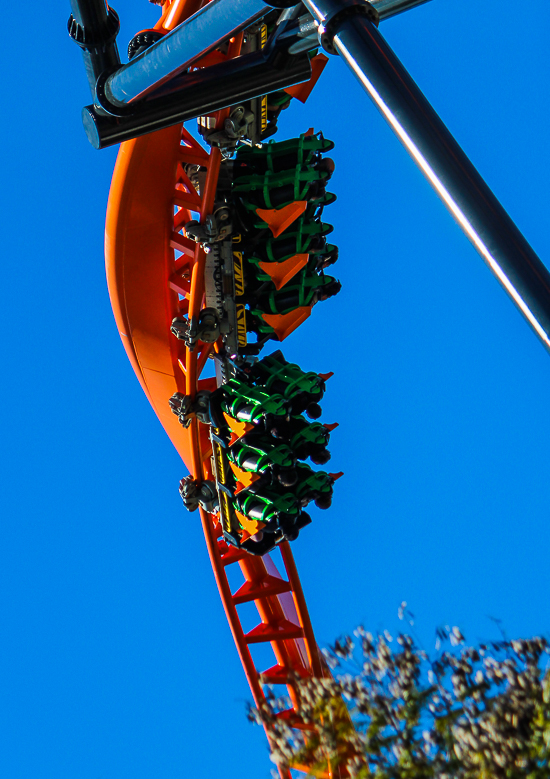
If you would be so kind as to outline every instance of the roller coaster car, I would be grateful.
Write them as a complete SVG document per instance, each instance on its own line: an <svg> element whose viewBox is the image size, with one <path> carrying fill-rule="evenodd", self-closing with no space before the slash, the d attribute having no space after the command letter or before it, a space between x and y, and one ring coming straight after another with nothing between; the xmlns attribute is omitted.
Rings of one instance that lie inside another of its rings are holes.
<svg viewBox="0 0 550 779"><path fill-rule="evenodd" d="M303 510L311 500L320 508L328 508L332 499L332 485L339 475L313 471L309 465L296 461L310 456L314 462L325 463L330 456L326 448L331 428L290 413L295 408L313 406L315 411L320 410L316 401L321 399L325 389L325 380L332 374L322 375L303 371L296 365L286 361L280 351L259 360L252 361L235 370L235 375L209 396L213 469L219 498L216 508L219 512L222 529L227 541L254 554L264 554L283 540L295 540L300 530L312 520Z"/></svg>
<svg viewBox="0 0 550 779"><path fill-rule="evenodd" d="M320 509L331 504L333 484L339 475L313 471L303 460L322 465L331 459L327 447L332 427L306 420L302 413L317 420L328 375L304 372L278 351L261 359L246 356L251 346L258 351L270 336L282 340L319 300L324 300L340 291L340 283L322 270L337 259L337 247L325 241L333 226L321 221L322 207L334 198L324 190L334 168L333 161L320 155L333 146L319 134L258 148L238 149L236 161L225 160L216 190L213 214L202 222L191 221L184 226L186 238L201 244L207 253L205 267L205 306L193 320L176 316L171 325L172 333L192 350L197 343L218 343L215 354L222 385L211 392L198 392L193 398L176 392L170 400L170 407L184 427L194 418L210 427L214 481L196 482L189 478L181 481L180 493L187 508L219 513L220 525L226 541L253 554L263 555L284 540L293 540L311 520L304 508L313 500ZM188 171L202 192L201 169ZM246 330L258 332L258 345L247 343Z"/></svg>
<svg viewBox="0 0 550 779"><path fill-rule="evenodd" d="M297 481L296 458L288 444L274 441L272 436L264 434L250 438L246 436L233 444L228 450L228 457L240 470L260 474L268 474L272 481L277 481L283 486L292 486Z"/></svg>
<svg viewBox="0 0 550 779"><path fill-rule="evenodd" d="M322 251L310 254L307 266L308 270L319 272L334 264L338 260L339 254L339 250L337 246L333 244L325 244Z"/></svg>
<svg viewBox="0 0 550 779"><path fill-rule="evenodd" d="M315 505L321 509L328 509L332 503L333 489L334 481L344 474L329 474L323 471L314 471L307 465L303 463L297 463L298 475L295 490L295 496L301 505L307 505L310 501L314 501Z"/></svg>
<svg viewBox="0 0 550 779"><path fill-rule="evenodd" d="M277 340L282 340L270 320L270 316L279 316L291 313L298 309L311 309L314 305L335 295L341 290L341 283L333 277L315 274L299 273L281 289L276 289L257 295L250 303L250 315L247 319L247 326L249 330L257 333L259 337Z"/></svg>
<svg viewBox="0 0 550 779"><path fill-rule="evenodd" d="M322 152L333 148L333 143L318 135L302 135L298 138L278 143L271 142L260 147L240 147L232 166L233 179L231 197L237 218L243 233L255 235L258 243L263 243L270 235L265 231L268 224L275 238L293 223L301 213L308 223L319 217L324 206L334 202L336 196L326 192L326 185L334 170L334 162L329 158L322 158Z"/></svg>
<svg viewBox="0 0 550 779"><path fill-rule="evenodd" d="M275 539L295 540L305 520L300 518L304 508L312 500L318 508L325 509L331 505L334 481L342 474L329 474L322 471L315 472L306 464L300 463L296 465L297 477L293 485L286 485L283 489L280 485L266 484L261 479L252 483L248 488L240 490L234 494L233 505L242 524L244 518L262 523L261 530L263 537L274 533ZM310 515L306 515L308 521Z"/></svg>
<svg viewBox="0 0 550 779"><path fill-rule="evenodd" d="M230 417L241 422L245 422L253 425L262 424L267 430L276 418L286 418L289 414L289 402L279 394L270 394L257 387L250 386L245 382L233 377L222 388L222 392L217 391L211 399L211 404L215 404L218 398L218 392L221 403L221 410Z"/></svg>
<svg viewBox="0 0 550 779"><path fill-rule="evenodd" d="M332 225L319 221L312 221L306 216L302 216L286 231L281 236L276 238L265 233L251 238L247 236L242 243L242 250L245 261L257 265L261 262L282 262L294 256L304 254L313 254L321 252L325 249L326 243L325 236L331 233L333 229Z"/></svg>
<svg viewBox="0 0 550 779"><path fill-rule="evenodd" d="M318 405L325 392L325 382L322 376L313 372L305 372L297 365L286 361L281 351L279 350L255 362L249 369L249 376L255 384L261 384L266 391L271 391L281 395L290 402L290 410L293 415L301 414L309 408L312 413L307 414L315 419L320 415L321 411Z"/></svg>
<svg viewBox="0 0 550 779"><path fill-rule="evenodd" d="M327 243L326 237L334 228L320 219L323 205L331 199L323 189L334 168L332 160L320 156L334 145L319 134L302 136L285 142L238 148L236 161L225 158L221 165L212 214L206 216L202 222L191 221L184 224L185 237L202 245L207 255L205 263L205 306L192 321L184 315L173 318L171 332L192 351L198 342L214 343L221 339L225 352L231 359L258 354L267 340L283 340L310 315L313 304L337 292L333 278L323 276L323 270L338 258L338 247ZM188 176L192 186L202 193L204 186L204 172L198 165L189 163ZM259 197L263 205L287 203L280 208L262 209L255 207ZM292 168L276 172L271 168L291 163ZM306 197L297 202L295 197Z"/></svg>
<svg viewBox="0 0 550 779"><path fill-rule="evenodd" d="M264 174L244 174L244 168L237 168L233 171L240 175L234 180L233 194L240 197L246 209L255 212L258 208L265 209L278 209L297 201L308 201L313 202L317 205L327 205L335 199L334 195L326 192L325 186L329 179L331 171L327 168L328 160L321 160L315 167L299 166L292 170L275 173L268 171Z"/></svg>
<svg viewBox="0 0 550 779"><path fill-rule="evenodd" d="M262 485L262 491L257 494L250 490L240 489L228 455L227 441L228 430L212 427L211 431L213 471L215 475L218 498L217 510L219 511L220 523L225 540L238 548L242 548L254 555L263 555L271 551L283 540L294 540L298 535L300 529L311 522L309 515L303 511L295 496L289 493L281 495L280 489L272 489L264 483L264 477L257 474L250 474L251 478L256 477ZM246 471L237 470L242 479L247 475ZM272 469L266 480L273 478Z"/></svg>
<svg viewBox="0 0 550 779"><path fill-rule="evenodd" d="M327 448L330 437L330 428L318 422L307 422L303 416L291 416L288 420L275 423L271 430L271 435L287 442L297 460L304 460L310 458L314 464L323 465L332 457Z"/></svg>
<svg viewBox="0 0 550 779"><path fill-rule="evenodd" d="M297 138L279 142L270 141L260 147L240 147L237 151L235 163L235 169L241 168L256 173L274 172L285 170L316 163L321 159L321 154L330 151L334 148L334 142L325 139L320 132L316 134L302 134Z"/></svg>

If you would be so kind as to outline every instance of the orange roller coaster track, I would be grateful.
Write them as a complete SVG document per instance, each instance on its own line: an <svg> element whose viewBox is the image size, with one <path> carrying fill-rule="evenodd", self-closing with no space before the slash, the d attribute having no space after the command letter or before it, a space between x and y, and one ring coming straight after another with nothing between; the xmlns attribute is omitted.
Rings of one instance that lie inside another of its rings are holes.
<svg viewBox="0 0 550 779"><path fill-rule="evenodd" d="M216 391L218 382L206 369L209 357L223 358L214 328L198 330L199 315L209 310L205 285L206 253L197 234L184 229L196 216L206 232L214 206L222 160L220 148L204 149L177 121L208 114L207 130L220 135L232 121L225 103L262 99L280 89L304 102L328 59L322 54L313 56L319 46L345 61L456 220L548 349L550 345L550 275L376 28L379 21L427 1L414 0L304 0L291 11L278 14L281 27L273 36L274 48L260 38L259 45L247 54L242 31L267 13L264 7L285 6L285 0L211 3L207 0L160 0L163 11L155 29L134 37L136 59L122 67L115 42L119 24L117 14L102 0L72 0L68 34L81 47L94 104L83 109L83 122L90 141L97 149L123 141L114 172L108 207L105 246L108 284L115 318L125 349L151 405L191 474L192 490L212 481L227 487L212 471L219 468L216 435L196 419L203 391ZM264 510L239 514L240 538L231 546L232 535L221 524L212 502L202 501L200 514L211 562L230 627L257 707L266 704L266 684L287 685L291 708L277 714L294 728L308 730L299 713L298 679L326 677L329 673L316 644L296 566L284 531L278 538L283 570L279 571L270 555L248 554L241 545L262 541ZM282 339L307 317L316 301L336 293L291 296L296 305L259 311L268 336ZM263 203L256 213L278 237L305 208L304 195L273 212L275 204ZM278 291L308 260L298 247L295 254L279 263L258 263ZM238 607L254 602L260 619L254 628L244 633ZM272 647L275 663L267 669L256 668L254 646L268 644ZM178 420L170 406L176 395L196 407ZM190 39L194 24L197 44L184 63L177 58ZM227 574L237 565L244 577L233 591ZM209 38L221 4L221 37ZM190 180L190 165L200 168L199 185ZM268 99L256 110L262 121L269 113ZM251 310L251 329L261 333L255 310ZM231 92L239 67L246 77ZM330 485L341 474L323 474ZM336 772L347 776L345 758ZM267 119L258 137L268 137ZM300 500L305 506L312 497L308 492ZM240 328L236 313L231 333ZM291 772L280 769L281 776L289 778ZM295 27L285 28L291 17Z"/></svg>
<svg viewBox="0 0 550 779"><path fill-rule="evenodd" d="M107 215L105 248L108 285L117 326L130 361L155 412L192 476L198 480L212 479L211 463L212 447L205 427L194 419L185 430L169 409L168 398L178 391L194 397L198 390L216 388L215 379L201 377L214 344L200 344L198 350L190 351L169 332L173 317L184 315L197 316L203 304L205 252L202 247L184 236L182 227L197 213L201 220L212 211L221 158L218 148L207 152L182 126L176 126L122 144L112 180ZM284 571L280 573L270 556L255 557L225 543L218 517L200 509L201 519L212 566L228 621L257 707L266 702L263 684L286 684L293 707L280 713L295 728L305 727L299 716L295 678L322 677L327 673L318 650L296 566L288 542L279 545ZM175 1L165 11L156 29L169 29L197 9L196 0L185 2ZM270 669L256 668L251 652L252 644L270 643L276 662ZM251 631L244 633L237 606L252 602L256 605L260 621ZM185 173L186 164L197 164L206 168L206 181L201 197ZM239 565L245 581L232 593L227 574L229 566ZM241 35L233 39L228 57L238 53ZM215 116L221 124L227 112L221 111Z"/></svg>

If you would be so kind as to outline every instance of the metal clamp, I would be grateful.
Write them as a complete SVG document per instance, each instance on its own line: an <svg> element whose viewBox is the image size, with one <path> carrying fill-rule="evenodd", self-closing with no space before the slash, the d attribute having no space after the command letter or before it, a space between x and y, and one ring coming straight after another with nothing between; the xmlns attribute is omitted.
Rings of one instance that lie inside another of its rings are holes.
<svg viewBox="0 0 550 779"><path fill-rule="evenodd" d="M111 69L103 71L98 77L95 86L95 104L107 114L114 117L127 117L132 116L135 112L135 106L132 104L116 106L107 97L105 89L106 81L114 73L119 69L116 67Z"/></svg>
<svg viewBox="0 0 550 779"><path fill-rule="evenodd" d="M326 52L330 54L338 54L333 44L334 38L337 34L341 23L350 18L356 16L363 16L367 18L378 28L379 22L379 16L378 12L373 5L365 0L339 0L332 12L328 14L319 26L318 31L319 40L321 45Z"/></svg>
<svg viewBox="0 0 550 779"><path fill-rule="evenodd" d="M179 392L174 393L169 400L170 410L177 416L180 423L184 428L188 428L193 418L197 418L200 423L207 424L211 424L209 409L211 393L205 389L197 393L194 399L189 395L185 395Z"/></svg>

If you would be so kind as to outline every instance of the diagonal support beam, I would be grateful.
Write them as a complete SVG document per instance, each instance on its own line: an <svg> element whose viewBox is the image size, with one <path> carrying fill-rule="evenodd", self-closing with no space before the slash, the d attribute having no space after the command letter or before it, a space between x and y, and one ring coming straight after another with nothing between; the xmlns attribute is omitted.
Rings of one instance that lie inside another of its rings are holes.
<svg viewBox="0 0 550 779"><path fill-rule="evenodd" d="M326 51L341 55L460 226L547 348L550 349L550 274L439 117L375 26L377 18L376 3L369 4L360 0L304 0L304 4L319 23L319 38Z"/></svg>
<svg viewBox="0 0 550 779"><path fill-rule="evenodd" d="M212 0L210 2L142 53L120 68L106 80L105 89L107 99L115 105L124 105L145 97L164 83L191 66L193 62L218 46L225 40L268 13L271 9L261 0Z"/></svg>

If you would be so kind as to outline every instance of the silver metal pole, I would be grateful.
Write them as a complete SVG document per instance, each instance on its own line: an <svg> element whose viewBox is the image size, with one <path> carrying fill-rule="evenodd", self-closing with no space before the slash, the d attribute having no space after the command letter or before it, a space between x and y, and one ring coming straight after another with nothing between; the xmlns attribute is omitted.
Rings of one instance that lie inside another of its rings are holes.
<svg viewBox="0 0 550 779"><path fill-rule="evenodd" d="M108 101L116 106L122 106L144 97L150 92L157 89L160 85L186 69L201 56L214 49L229 37L243 29L272 10L261 0L213 0L127 64L123 66L105 81L105 94Z"/></svg>
<svg viewBox="0 0 550 779"><path fill-rule="evenodd" d="M333 48L346 62L458 223L548 349L550 349L550 274L455 140L375 26L364 14L370 12L368 3L357 4L352 0L302 0L319 23L320 39L329 51Z"/></svg>

